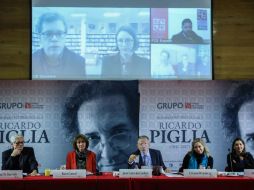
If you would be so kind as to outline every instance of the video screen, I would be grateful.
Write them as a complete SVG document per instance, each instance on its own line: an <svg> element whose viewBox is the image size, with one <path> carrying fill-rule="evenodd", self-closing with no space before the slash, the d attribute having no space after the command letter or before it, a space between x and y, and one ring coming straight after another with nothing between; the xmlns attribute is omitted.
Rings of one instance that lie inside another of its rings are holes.
<svg viewBox="0 0 254 190"><path fill-rule="evenodd" d="M130 80L208 80L212 79L212 53L211 0L162 0L158 1L136 0L95 0L91 1L75 0L32 0L32 26L31 33L32 79L37 80Z"/></svg>

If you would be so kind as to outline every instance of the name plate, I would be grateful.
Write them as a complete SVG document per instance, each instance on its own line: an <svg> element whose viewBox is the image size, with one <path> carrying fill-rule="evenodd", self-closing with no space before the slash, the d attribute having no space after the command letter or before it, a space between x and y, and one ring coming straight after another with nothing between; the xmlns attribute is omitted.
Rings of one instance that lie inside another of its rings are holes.
<svg viewBox="0 0 254 190"><path fill-rule="evenodd" d="M120 169L119 172L119 177L122 178L152 178L152 169Z"/></svg>
<svg viewBox="0 0 254 190"><path fill-rule="evenodd" d="M238 176L244 176L244 172L218 172L218 176L227 176L231 177Z"/></svg>
<svg viewBox="0 0 254 190"><path fill-rule="evenodd" d="M217 176L217 170L215 169L184 169L184 177L197 177L201 178L199 177L212 178L216 178Z"/></svg>
<svg viewBox="0 0 254 190"><path fill-rule="evenodd" d="M53 178L85 178L86 176L86 170L82 170L84 169L80 170L53 170L51 171L53 176Z"/></svg>
<svg viewBox="0 0 254 190"><path fill-rule="evenodd" d="M244 169L244 176L254 178L254 169Z"/></svg>
<svg viewBox="0 0 254 190"><path fill-rule="evenodd" d="M22 170L0 170L0 178L23 178L23 174Z"/></svg>

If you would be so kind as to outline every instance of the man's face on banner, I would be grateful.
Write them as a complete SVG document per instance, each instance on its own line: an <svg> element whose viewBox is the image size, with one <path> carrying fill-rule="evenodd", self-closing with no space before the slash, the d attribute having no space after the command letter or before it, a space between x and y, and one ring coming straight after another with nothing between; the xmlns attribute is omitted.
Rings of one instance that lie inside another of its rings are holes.
<svg viewBox="0 0 254 190"><path fill-rule="evenodd" d="M242 138L245 142L246 146L246 151L251 152L252 155L254 155L254 116L254 101L250 102L248 102L244 104L243 104L238 113L239 124L240 132Z"/></svg>
<svg viewBox="0 0 254 190"><path fill-rule="evenodd" d="M120 95L111 95L113 96L108 96L97 98L93 100L83 103L80 108L78 112L78 117L79 129L80 133L85 134L89 139L89 149L96 153L97 163L99 171L110 171L117 170L127 167L127 161L129 156L136 146L136 139L138 135L138 127L133 125L133 124L129 117L127 107L126 101L124 97Z"/></svg>

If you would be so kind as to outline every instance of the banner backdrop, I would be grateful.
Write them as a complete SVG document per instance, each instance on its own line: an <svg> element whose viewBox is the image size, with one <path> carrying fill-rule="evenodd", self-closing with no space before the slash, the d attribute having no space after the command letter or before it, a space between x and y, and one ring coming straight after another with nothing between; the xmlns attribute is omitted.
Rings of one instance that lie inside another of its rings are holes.
<svg viewBox="0 0 254 190"><path fill-rule="evenodd" d="M79 133L85 134L89 139L89 149L96 153L97 161L97 168L101 171L106 171L119 170L119 168L127 168L127 160L132 151L136 150L136 141L138 136L139 110L139 104L138 81L0 81L0 151L2 152L7 149L11 148L10 138L18 133L25 137L25 146L30 146L34 148L35 154L40 166L39 171L43 172L45 168L55 169L65 164L67 152L73 150L72 143L75 136Z"/></svg>
<svg viewBox="0 0 254 190"><path fill-rule="evenodd" d="M90 139L89 149L96 152L99 171L110 171L126 167L128 157L136 148L137 135L147 135L151 140L151 147L161 150L166 165L174 170L178 170L181 165L184 155L190 150L191 141L197 137L201 137L207 144L214 159L214 169L224 170L226 163L226 155L231 147L232 139L239 135L245 140L247 151L254 153L254 142L253 113L254 81L248 81L139 81L126 82L124 86L122 82L104 81L0 81L0 152L10 148L9 138L18 132L25 136L25 146L30 146L34 148L37 159L41 166L38 171L43 172L45 168L57 169L65 163L67 152L73 150L71 143L75 134L79 132L87 135ZM91 101L84 106L76 106L86 100L90 95L94 98L105 97L99 101ZM90 83L82 90L74 90L81 83ZM140 107L138 103L138 84L140 95ZM85 95L78 94L86 91ZM68 125L70 130L65 130Z"/></svg>
<svg viewBox="0 0 254 190"><path fill-rule="evenodd" d="M237 93L234 94L234 90L243 84L247 85L245 90L241 90L244 94L252 92L250 96L254 97L253 92L253 82L241 81L242 82L222 81L143 81L139 83L141 101L140 104L140 125L139 134L146 135L151 139L151 147L158 149L162 152L166 166L174 170L178 170L182 164L183 158L187 152L191 149L191 143L194 138L202 138L206 143L214 160L214 168L220 170L224 170L226 163L226 155L231 147L232 139L241 133L237 134L238 129L232 129L237 125L228 125L232 120L228 116L238 118L237 114L225 113L225 103L231 101L236 102L240 99L244 99L244 96L236 97ZM254 151L253 136L254 128L249 126L249 134L252 134L251 140L242 136L245 140L247 144L247 151ZM253 114L253 107L245 110L245 116L250 110ZM223 127L234 127L225 133ZM243 123L248 123L248 118L244 117ZM240 106L234 109L236 113ZM235 98L230 97L232 94ZM232 107L232 102L229 107Z"/></svg>
<svg viewBox="0 0 254 190"><path fill-rule="evenodd" d="M70 143L65 141L64 135L61 129L61 112L64 100L70 82L60 82L38 81L0 81L0 144L1 142L0 150L1 152L11 147L9 141L11 136L17 133L23 134L25 138L25 146L30 146L34 148L35 153L37 160L41 166L40 170L47 168L51 168L53 169L58 168L65 163L67 151L71 150Z"/></svg>

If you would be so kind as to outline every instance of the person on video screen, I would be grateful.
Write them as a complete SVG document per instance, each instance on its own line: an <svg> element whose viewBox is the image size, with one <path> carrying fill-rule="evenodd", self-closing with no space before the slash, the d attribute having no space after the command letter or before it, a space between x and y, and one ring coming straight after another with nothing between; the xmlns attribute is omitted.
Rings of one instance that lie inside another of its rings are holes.
<svg viewBox="0 0 254 190"><path fill-rule="evenodd" d="M40 49L33 53L32 58L32 73L33 77L38 78L56 78L60 79L77 78L81 78L85 76L85 59L81 56L75 53L68 49L65 45L65 40L67 33L67 25L65 21L64 17L57 13L52 13L48 12L50 13L45 13L40 16L37 25L37 31L39 35L40 39Z"/></svg>
<svg viewBox="0 0 254 190"><path fill-rule="evenodd" d="M160 51L160 55L159 60L160 60L158 66L155 67L153 72L152 72L154 76L159 77L175 76L175 69L171 63L170 60L170 54L168 50L163 49L163 50Z"/></svg>
<svg viewBox="0 0 254 190"><path fill-rule="evenodd" d="M207 76L211 75L210 64L210 57L207 55L203 55L203 56L199 58L199 60L197 64L197 75L200 76Z"/></svg>
<svg viewBox="0 0 254 190"><path fill-rule="evenodd" d="M189 61L189 56L187 54L183 54L181 57L181 61L176 65L176 70L178 78L179 77L187 77L194 76L195 73L194 64Z"/></svg>
<svg viewBox="0 0 254 190"><path fill-rule="evenodd" d="M200 44L204 43L203 39L195 33L192 29L192 21L188 18L187 18L182 21L182 31L177 34L173 35L172 39L172 43L181 44Z"/></svg>
<svg viewBox="0 0 254 190"><path fill-rule="evenodd" d="M131 152L136 146L135 140L138 136L139 97L138 90L138 85L137 81L89 81L85 82L82 82L73 87L66 101L62 117L63 126L66 131L68 136L72 138L77 134L83 134L89 139L89 149L96 154L97 164L97 169L100 171L113 171L128 167L126 162Z"/></svg>
<svg viewBox="0 0 254 190"><path fill-rule="evenodd" d="M138 48L138 40L136 35L132 28L129 26L123 26L118 29L118 30L116 34L116 43L117 47L116 48L118 52L118 53L115 54L110 56L105 56L102 61L102 75L106 77L112 77L110 78L121 77L126 77L134 79L145 78L149 78L150 76L150 63L148 59L143 57L138 56L135 52Z"/></svg>

